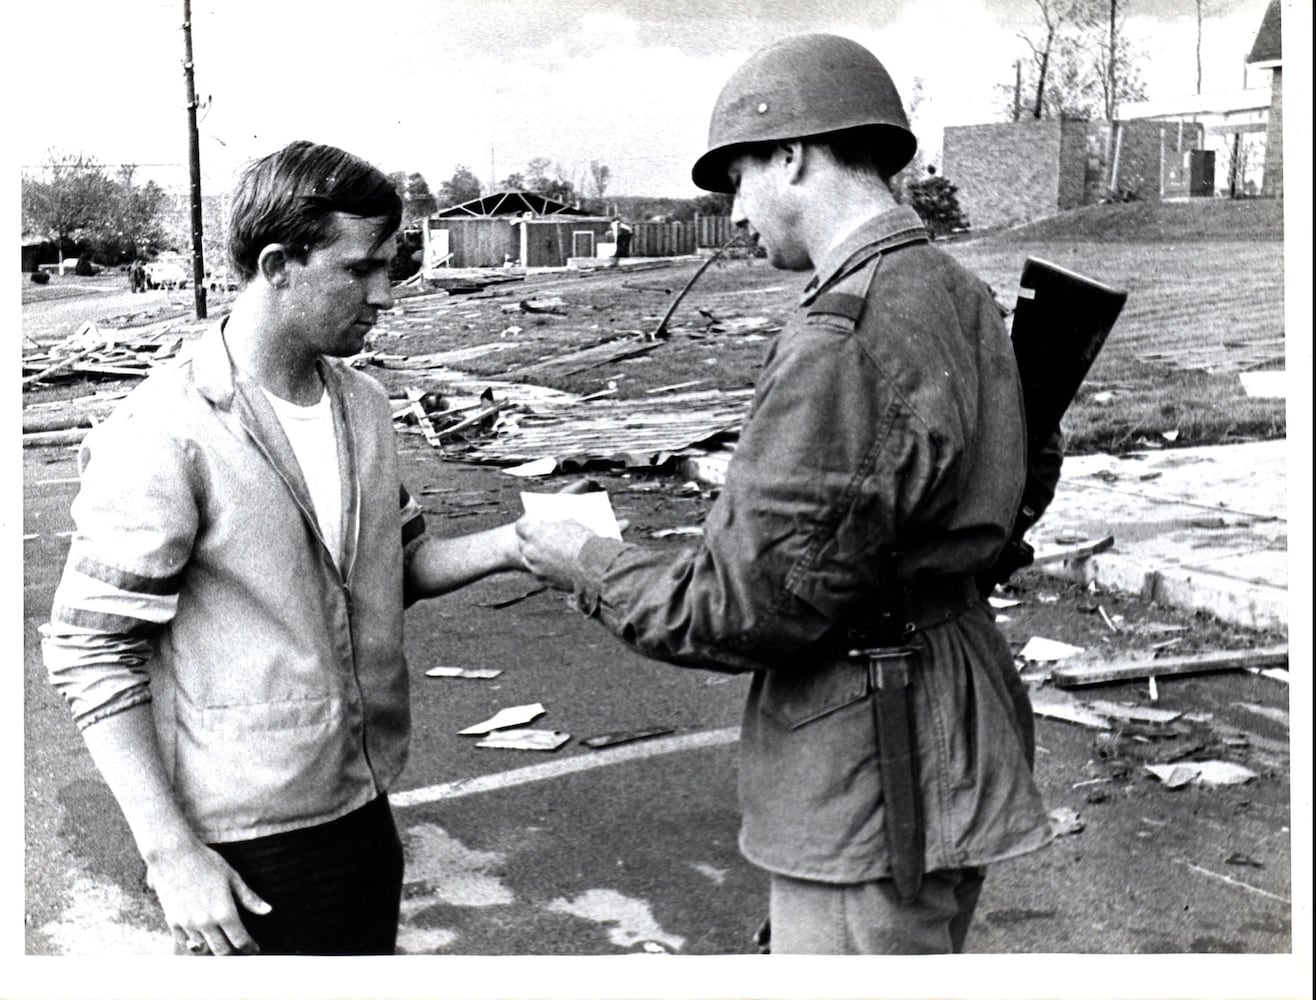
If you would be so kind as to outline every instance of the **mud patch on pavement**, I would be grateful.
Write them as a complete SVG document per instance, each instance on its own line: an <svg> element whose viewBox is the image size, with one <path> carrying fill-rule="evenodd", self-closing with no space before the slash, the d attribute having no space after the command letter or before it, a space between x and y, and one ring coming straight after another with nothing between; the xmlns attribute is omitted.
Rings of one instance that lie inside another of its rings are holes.
<svg viewBox="0 0 1316 1000"><path fill-rule="evenodd" d="M570 900L558 898L545 907L551 912L568 914L603 925L611 925L608 931L609 940L617 946L630 949L647 943L656 943L671 951L678 951L684 947L685 941L683 937L665 932L655 920L649 902L627 897L613 890L592 889Z"/></svg>
<svg viewBox="0 0 1316 1000"><path fill-rule="evenodd" d="M54 954L88 956L171 955L173 951L172 936L163 931L151 931L133 925L129 920L136 907L132 898L114 883L98 880L78 871L69 878L67 894L69 902L59 919L41 926L41 931L50 941Z"/></svg>

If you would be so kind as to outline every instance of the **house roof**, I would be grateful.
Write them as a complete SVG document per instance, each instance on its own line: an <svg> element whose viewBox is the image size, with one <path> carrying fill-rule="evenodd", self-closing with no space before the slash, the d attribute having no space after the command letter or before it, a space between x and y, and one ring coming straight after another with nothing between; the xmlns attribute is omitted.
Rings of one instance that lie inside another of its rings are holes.
<svg viewBox="0 0 1316 1000"><path fill-rule="evenodd" d="M527 212L537 215L559 215L584 216L588 213L537 193L517 190L510 190L494 193L439 211L436 217L447 218L469 216L481 217L519 215Z"/></svg>
<svg viewBox="0 0 1316 1000"><path fill-rule="evenodd" d="M1281 8L1279 0L1270 0L1252 48L1247 60L1248 64L1268 63L1278 65L1282 60Z"/></svg>

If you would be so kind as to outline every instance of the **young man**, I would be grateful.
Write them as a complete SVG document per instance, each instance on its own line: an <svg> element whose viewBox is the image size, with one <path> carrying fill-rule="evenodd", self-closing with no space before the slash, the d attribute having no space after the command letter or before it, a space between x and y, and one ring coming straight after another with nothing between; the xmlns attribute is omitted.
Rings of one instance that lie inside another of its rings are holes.
<svg viewBox="0 0 1316 1000"><path fill-rule="evenodd" d="M604 539L566 523L518 523L526 566L563 588L574 588L579 607L643 654L680 665L753 672L741 738L742 852L771 873L771 949L777 953L925 953L961 951L988 863L1036 849L1051 839L1048 820L1031 775L1031 717L1026 692L973 577L992 567L1014 524L1024 479L1025 441L1018 376L1000 313L987 287L930 243L917 214L895 202L888 182L916 150L898 94L883 66L864 47L835 36L806 34L756 53L727 83L713 111L708 151L694 165L693 180L704 189L734 193L733 222L756 233L774 267L812 273L793 321L770 349L721 494L708 516L701 543L675 556Z"/></svg>
<svg viewBox="0 0 1316 1000"><path fill-rule="evenodd" d="M51 680L68 701L90 751L127 818L178 948L196 953L393 953L397 929L403 857L386 796L406 760L410 724L402 609L413 600L446 592L494 571L521 568L512 525L458 538L431 538L399 477L388 399L381 386L341 361L360 351L379 314L393 305L388 276L402 205L387 177L360 159L332 147L296 142L250 165L233 194L229 255L243 285L228 318L202 336L188 360L150 378L87 438L81 454L82 484L72 510L77 528L43 645Z"/></svg>

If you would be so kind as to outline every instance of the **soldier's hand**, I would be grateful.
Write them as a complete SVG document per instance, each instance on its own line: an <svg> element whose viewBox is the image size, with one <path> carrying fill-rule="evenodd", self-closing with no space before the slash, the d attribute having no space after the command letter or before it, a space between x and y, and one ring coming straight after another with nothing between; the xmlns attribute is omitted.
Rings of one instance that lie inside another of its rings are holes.
<svg viewBox="0 0 1316 1000"><path fill-rule="evenodd" d="M179 953L227 955L257 953L260 949L243 924L238 907L260 914L270 913L271 906L253 891L219 854L203 844L196 842L154 854L148 862L147 881L158 897Z"/></svg>
<svg viewBox="0 0 1316 1000"><path fill-rule="evenodd" d="M584 543L597 535L576 521L529 520L523 517L515 523L522 560L526 568L541 579L558 589L573 590L577 567L577 557Z"/></svg>

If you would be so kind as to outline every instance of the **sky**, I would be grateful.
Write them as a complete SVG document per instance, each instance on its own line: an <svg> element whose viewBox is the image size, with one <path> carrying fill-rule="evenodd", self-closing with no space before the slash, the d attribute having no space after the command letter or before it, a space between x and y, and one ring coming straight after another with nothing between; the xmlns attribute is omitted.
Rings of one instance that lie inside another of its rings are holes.
<svg viewBox="0 0 1316 1000"><path fill-rule="evenodd" d="M203 193L226 191L241 164L302 137L347 148L388 171L421 172L434 190L462 164L487 184L524 169L530 158L547 157L581 188L593 160L609 165L611 195L694 196L688 168L705 147L709 113L724 81L754 50L787 35L808 31L841 33L868 46L884 62L906 99L920 95L911 123L930 162L937 162L944 127L1000 120L998 85L1013 85L1015 60L1029 56L1019 34L1039 25L1036 0L471 0L383 0L350 4L335 0L193 0L192 27ZM86 153L104 164L136 163L139 176L181 191L187 187L187 123L183 69L182 0L62 0L56 5L24 3L9 7L12 87L10 151L24 170L46 162L51 151ZM1151 98L1194 93L1197 0L1127 0L1129 37L1150 55L1143 68ZM1244 60L1261 21L1267 0L1203 0L1204 91L1230 91L1244 86ZM1247 84L1267 87L1266 73L1251 71Z"/></svg>

